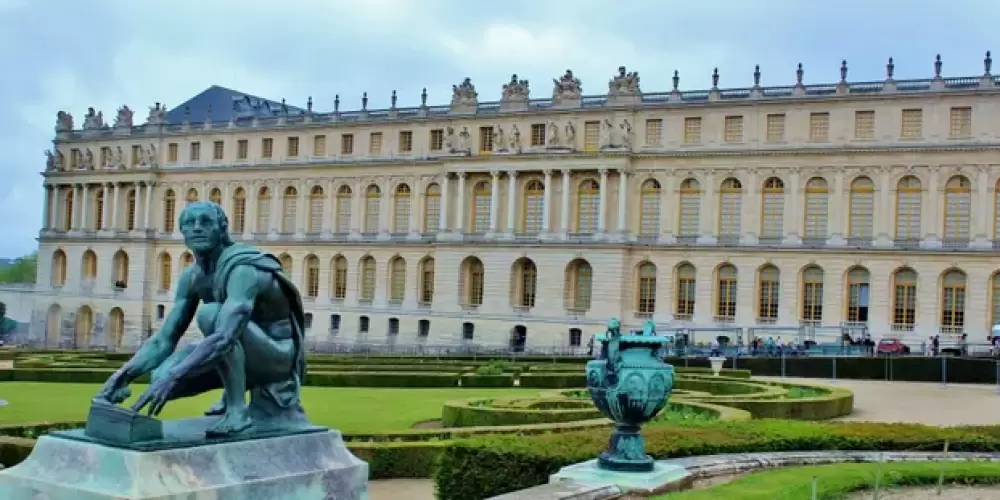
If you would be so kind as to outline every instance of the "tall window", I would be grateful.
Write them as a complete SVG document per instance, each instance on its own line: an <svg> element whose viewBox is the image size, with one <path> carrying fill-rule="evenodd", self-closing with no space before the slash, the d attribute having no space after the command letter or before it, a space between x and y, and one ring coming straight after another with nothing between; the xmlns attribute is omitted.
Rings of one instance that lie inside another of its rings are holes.
<svg viewBox="0 0 1000 500"><path fill-rule="evenodd" d="M481 181L476 183L473 189L472 224L473 233L484 233L489 230L491 202L492 196L491 187L491 183L486 181Z"/></svg>
<svg viewBox="0 0 1000 500"><path fill-rule="evenodd" d="M52 258L51 283L52 287L60 287L65 285L67 277L67 258L65 252L60 249L54 252Z"/></svg>
<svg viewBox="0 0 1000 500"><path fill-rule="evenodd" d="M401 304L405 298L406 282L406 262L402 257L397 257L391 260L390 267L389 284L390 288L389 293L389 299L391 303Z"/></svg>
<svg viewBox="0 0 1000 500"><path fill-rule="evenodd" d="M170 290L172 283L172 257L167 253L165 252L160 254L159 259L159 290L165 292Z"/></svg>
<svg viewBox="0 0 1000 500"><path fill-rule="evenodd" d="M637 268L637 288L636 292L637 300L637 312L643 314L654 314L656 310L657 269L655 265L650 262L644 262Z"/></svg>
<svg viewBox="0 0 1000 500"><path fill-rule="evenodd" d="M945 187L944 214L944 241L946 245L960 245L967 242L970 238L971 194L971 184L965 176L954 176L948 180Z"/></svg>
<svg viewBox="0 0 1000 500"><path fill-rule="evenodd" d="M361 261L360 272L360 285L361 292L360 297L362 301L374 301L376 284L376 263L373 257L369 256L365 256Z"/></svg>
<svg viewBox="0 0 1000 500"><path fill-rule="evenodd" d="M364 232L369 233L377 233L380 229L381 189L376 185L372 184L366 189L365 200L365 221Z"/></svg>
<svg viewBox="0 0 1000 500"><path fill-rule="evenodd" d="M577 258L571 261L567 267L566 278L564 286L567 308L580 311L587 311L591 308L592 294L593 272L590 264L585 260Z"/></svg>
<svg viewBox="0 0 1000 500"><path fill-rule="evenodd" d="M428 257L421 261L419 271L420 275L419 300L421 304L428 305L432 303L434 298L435 268L435 259Z"/></svg>
<svg viewBox="0 0 1000 500"><path fill-rule="evenodd" d="M737 303L738 273L734 265L726 264L717 269L716 312L716 320L720 322L730 322L735 320Z"/></svg>
<svg viewBox="0 0 1000 500"><path fill-rule="evenodd" d="M700 218L701 194L700 184L696 179L688 178L683 181L680 185L679 194L679 236L689 238L698 236L700 231Z"/></svg>
<svg viewBox="0 0 1000 500"><path fill-rule="evenodd" d="M435 183L430 185L426 188L424 202L424 232L429 233L437 233L440 229L441 199L441 189L440 185Z"/></svg>
<svg viewBox="0 0 1000 500"><path fill-rule="evenodd" d="M96 191L95 200L95 211L96 213L94 229L99 230L104 229L104 213L105 205L104 190L103 189Z"/></svg>
<svg viewBox="0 0 1000 500"><path fill-rule="evenodd" d="M779 142L785 140L785 114L768 114L766 118L766 142Z"/></svg>
<svg viewBox="0 0 1000 500"><path fill-rule="evenodd" d="M352 201L352 191L350 187L346 185L342 185L338 190L336 204L337 215L336 226L336 232L341 233L348 233L351 229L352 209L351 205Z"/></svg>
<svg viewBox="0 0 1000 500"><path fill-rule="evenodd" d="M662 119L647 119L645 133L646 133L645 142L646 146L658 146L661 144L662 126Z"/></svg>
<svg viewBox="0 0 1000 500"><path fill-rule="evenodd" d="M128 286L129 276L129 256L122 250L118 250L113 257L113 282L116 287L126 288Z"/></svg>
<svg viewBox="0 0 1000 500"><path fill-rule="evenodd" d="M222 204L222 194L220 188L212 188L210 192L209 198L211 202L220 205Z"/></svg>
<svg viewBox="0 0 1000 500"><path fill-rule="evenodd" d="M827 181L821 177L816 177L809 180L806 185L805 196L804 231L804 239L825 240L828 234L828 214L829 194Z"/></svg>
<svg viewBox="0 0 1000 500"><path fill-rule="evenodd" d="M917 275L913 270L905 268L897 270L893 275L892 320L892 329L898 331L912 331L915 325L916 311L916 295Z"/></svg>
<svg viewBox="0 0 1000 500"><path fill-rule="evenodd" d="M482 261L475 257L467 257L462 264L462 277L460 295L465 306L477 307L482 305L484 293L484 280L485 276L484 267Z"/></svg>
<svg viewBox="0 0 1000 500"><path fill-rule="evenodd" d="M294 158L299 156L299 150L300 142L298 137L287 137L287 157Z"/></svg>
<svg viewBox="0 0 1000 500"><path fill-rule="evenodd" d="M577 214L576 227L578 233L588 234L597 232L600 207L600 185L596 180L588 179L581 183L578 190L577 203Z"/></svg>
<svg viewBox="0 0 1000 500"><path fill-rule="evenodd" d="M676 296L675 319L686 321L692 321L695 309L696 289L696 269L690 264L685 263L678 266L676 270Z"/></svg>
<svg viewBox="0 0 1000 500"><path fill-rule="evenodd" d="M783 235L783 224L785 193L783 180L775 177L772 177L765 180L762 189L762 219L761 238L773 240L776 239L780 240Z"/></svg>
<svg viewBox="0 0 1000 500"><path fill-rule="evenodd" d="M321 158L326 156L326 135L315 135L313 139L313 157Z"/></svg>
<svg viewBox="0 0 1000 500"><path fill-rule="evenodd" d="M867 323L869 315L870 293L870 275L866 268L856 267L851 269L847 273L847 306L846 317L848 322Z"/></svg>
<svg viewBox="0 0 1000 500"><path fill-rule="evenodd" d="M97 258L95 253L91 250L88 250L83 253L82 260L81 277L85 280L93 280L97 274Z"/></svg>
<svg viewBox="0 0 1000 500"><path fill-rule="evenodd" d="M136 190L131 188L128 192L126 202L126 230L131 231L135 230L136 216L137 207Z"/></svg>
<svg viewBox="0 0 1000 500"><path fill-rule="evenodd" d="M743 116L726 116L724 123L724 142L743 142Z"/></svg>
<svg viewBox="0 0 1000 500"><path fill-rule="evenodd" d="M972 136L972 107L952 107L950 111L950 120L949 137L954 138L968 138Z"/></svg>
<svg viewBox="0 0 1000 500"><path fill-rule="evenodd" d="M325 194L322 186L316 185L311 188L309 204L309 215L307 231L310 233L318 233L322 230L324 215L324 200Z"/></svg>
<svg viewBox="0 0 1000 500"><path fill-rule="evenodd" d="M776 322L778 318L780 301L780 272L775 266L765 266L760 269L758 273L758 322L768 324Z"/></svg>
<svg viewBox="0 0 1000 500"><path fill-rule="evenodd" d="M919 138L922 136L922 109L902 109L901 124L901 137L910 139Z"/></svg>
<svg viewBox="0 0 1000 500"><path fill-rule="evenodd" d="M966 274L957 270L951 270L944 274L941 281L942 290L941 299L941 328L944 333L958 334L963 332L965 323L966 283Z"/></svg>
<svg viewBox="0 0 1000 500"><path fill-rule="evenodd" d="M516 277L514 284L515 305L524 308L530 308L535 306L537 286L537 268L535 264L532 260L525 258L519 258L514 265L514 274Z"/></svg>
<svg viewBox="0 0 1000 500"><path fill-rule="evenodd" d="M900 240L919 240L921 235L921 204L922 192L920 180L913 176L906 176L899 180L897 185L896 204L895 239Z"/></svg>
<svg viewBox="0 0 1000 500"><path fill-rule="evenodd" d="M176 197L175 192L171 189L167 189L164 195L163 226L163 231L167 233L174 232L176 219Z"/></svg>
<svg viewBox="0 0 1000 500"><path fill-rule="evenodd" d="M197 189L192 188L187 191L186 198L186 203L189 204L200 201L199 194Z"/></svg>
<svg viewBox="0 0 1000 500"><path fill-rule="evenodd" d="M848 215L849 223L849 238L870 241L874 234L874 211L875 189L874 183L870 178L862 176L853 180L850 187L849 211Z"/></svg>
<svg viewBox="0 0 1000 500"><path fill-rule="evenodd" d="M830 117L829 113L818 112L820 113L811 113L810 118L810 140L815 141L826 141L829 139Z"/></svg>
<svg viewBox="0 0 1000 500"><path fill-rule="evenodd" d="M257 221L256 233L266 233L270 230L271 192L266 186L260 188L257 201Z"/></svg>
<svg viewBox="0 0 1000 500"><path fill-rule="evenodd" d="M282 200L283 208L283 214L281 231L284 233L294 233L297 229L297 209L298 193L296 187L288 186L284 191Z"/></svg>
<svg viewBox="0 0 1000 500"><path fill-rule="evenodd" d="M411 192L410 188L407 184L403 183L397 186L394 195L394 225L393 232L398 233L409 233L411 209Z"/></svg>
<svg viewBox="0 0 1000 500"><path fill-rule="evenodd" d="M824 277L823 270L816 266L810 266L805 269L802 274L802 302L801 321L805 324L820 325L822 321L823 293L823 281Z"/></svg>
<svg viewBox="0 0 1000 500"><path fill-rule="evenodd" d="M734 178L727 178L722 182L720 190L719 231L719 238L739 240L741 229L742 203L743 192L741 182Z"/></svg>
<svg viewBox="0 0 1000 500"><path fill-rule="evenodd" d="M74 189L69 189L66 193L63 205L64 206L63 213L63 230L67 231L73 228L74 220Z"/></svg>
<svg viewBox="0 0 1000 500"><path fill-rule="evenodd" d="M345 257L337 255L333 260L332 266L333 272L333 284L332 282L333 296L336 299L343 300L346 296L347 285L348 263Z"/></svg>
<svg viewBox="0 0 1000 500"><path fill-rule="evenodd" d="M320 268L319 259L314 255L308 255L304 262L306 296L312 298L318 297L319 293L319 279Z"/></svg>
<svg viewBox="0 0 1000 500"><path fill-rule="evenodd" d="M291 277L293 270L293 261L291 256L287 254L282 254L279 259L283 272Z"/></svg>
<svg viewBox="0 0 1000 500"><path fill-rule="evenodd" d="M600 131L600 121L588 121L584 123L584 151L599 151Z"/></svg>
<svg viewBox="0 0 1000 500"><path fill-rule="evenodd" d="M536 179L532 179L526 184L523 199L523 215L522 228L525 233L536 233L541 232L543 224L544 210L544 183Z"/></svg>
<svg viewBox="0 0 1000 500"><path fill-rule="evenodd" d="M701 143L702 129L702 121L700 117L686 117L684 120L684 127L683 140L684 144L692 145Z"/></svg>
<svg viewBox="0 0 1000 500"><path fill-rule="evenodd" d="M855 139L864 140L870 140L875 138L875 112L871 110L860 110L855 112L854 128L855 130Z"/></svg>
<svg viewBox="0 0 1000 500"><path fill-rule="evenodd" d="M236 233L243 233L246 226L246 192L242 187L238 187L235 191L233 197L233 212L231 232Z"/></svg>
<svg viewBox="0 0 1000 500"><path fill-rule="evenodd" d="M641 188L640 199L641 208L640 217L640 234L644 236L650 237L658 235L660 231L660 216L661 198L662 192L660 183L654 179L648 179L643 184ZM626 193L620 193L619 196L626 196Z"/></svg>

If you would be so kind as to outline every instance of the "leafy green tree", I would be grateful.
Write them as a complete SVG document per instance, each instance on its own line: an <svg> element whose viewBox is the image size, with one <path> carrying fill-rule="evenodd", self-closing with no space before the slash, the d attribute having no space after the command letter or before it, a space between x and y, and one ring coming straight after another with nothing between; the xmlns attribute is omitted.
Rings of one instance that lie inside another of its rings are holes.
<svg viewBox="0 0 1000 500"><path fill-rule="evenodd" d="M0 283L4 284L15 283L34 283L36 279L36 275L38 255L36 251L14 261L10 266L0 269Z"/></svg>

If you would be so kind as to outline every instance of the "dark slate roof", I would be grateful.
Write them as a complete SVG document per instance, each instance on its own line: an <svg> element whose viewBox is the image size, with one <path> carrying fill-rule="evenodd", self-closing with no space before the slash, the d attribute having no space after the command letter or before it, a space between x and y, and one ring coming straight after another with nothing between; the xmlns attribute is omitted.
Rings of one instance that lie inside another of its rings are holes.
<svg viewBox="0 0 1000 500"><path fill-rule="evenodd" d="M191 123L203 123L208 116L209 107L211 107L211 118L213 122L228 121L232 118L249 118L254 116L265 117L275 117L281 113L282 103L219 86L213 85L185 102L175 107L167 112L167 124L180 124L184 122L186 117ZM306 110L287 104L288 115L298 115L305 114Z"/></svg>

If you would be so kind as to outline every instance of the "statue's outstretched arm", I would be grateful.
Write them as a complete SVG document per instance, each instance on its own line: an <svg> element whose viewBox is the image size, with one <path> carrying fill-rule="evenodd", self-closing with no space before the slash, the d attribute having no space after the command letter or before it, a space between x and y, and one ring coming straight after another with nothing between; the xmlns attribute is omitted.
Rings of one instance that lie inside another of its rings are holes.
<svg viewBox="0 0 1000 500"><path fill-rule="evenodd" d="M199 299L195 293L192 284L192 267L188 267L180 276L175 293L174 306L166 316L160 329L147 340L125 366L128 378L132 380L151 372L161 365L174 351L180 339L191 324L199 304Z"/></svg>
<svg viewBox="0 0 1000 500"><path fill-rule="evenodd" d="M227 298L219 310L215 323L215 330L199 343L192 353L172 370L172 376L181 377L193 368L217 361L231 350L239 339L240 334L249 320L259 293L267 288L274 278L268 273L260 271L250 265L239 265L230 273L226 286Z"/></svg>

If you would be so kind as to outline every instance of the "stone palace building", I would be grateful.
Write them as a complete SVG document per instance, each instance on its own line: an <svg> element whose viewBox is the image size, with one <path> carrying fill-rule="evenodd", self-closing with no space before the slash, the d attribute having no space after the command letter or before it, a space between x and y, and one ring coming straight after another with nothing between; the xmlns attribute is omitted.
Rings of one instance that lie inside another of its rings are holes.
<svg viewBox="0 0 1000 500"><path fill-rule="evenodd" d="M225 207L234 240L260 246L279 257L303 295L313 340L409 344L476 344L536 348L580 346L612 316L633 328L652 318L659 327L834 340L851 327L919 342L937 334L984 340L991 325L1000 322L1000 190L1000 85L988 53L980 76L944 77L939 57L928 80L895 80L891 58L883 81L851 82L844 61L838 83L806 84L801 64L791 86L761 87L759 67L749 88L722 89L715 71L708 90L684 91L675 72L671 91L646 92L637 74L620 67L601 95L587 95L570 70L546 85L541 98L529 95L529 82L514 77L500 88L501 100L485 102L469 78L454 87L450 105L429 106L425 89L419 107L405 108L368 109L366 93L359 110L314 111L311 98L303 109L214 86L174 109L152 106L144 124L133 122L133 111L124 105L110 124L91 108L80 122L60 111L44 174L45 201L37 283L31 290L0 290L16 319L31 322L29 335L50 345L132 347L159 326L170 306L180 271L192 262L177 228L180 211L192 200L211 200Z"/></svg>

